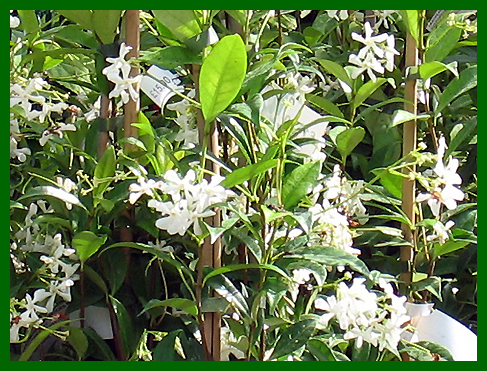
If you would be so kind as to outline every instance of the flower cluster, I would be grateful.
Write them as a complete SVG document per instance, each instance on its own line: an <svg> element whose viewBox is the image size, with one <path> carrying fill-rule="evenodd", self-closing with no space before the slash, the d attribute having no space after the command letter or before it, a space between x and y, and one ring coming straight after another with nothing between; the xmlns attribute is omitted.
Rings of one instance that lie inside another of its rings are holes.
<svg viewBox="0 0 487 371"><path fill-rule="evenodd" d="M450 210L457 208L457 201L462 201L464 198L464 193L457 186L461 184L462 180L460 176L456 173L459 166L459 160L454 158L450 158L446 167L443 160L447 147L445 139L442 135L438 141L437 160L435 167L431 170L428 170L425 175L430 179L420 179L420 181L428 191L427 193L422 193L417 196L417 202L421 202L426 201L435 217L439 217L440 213L441 205L445 206Z"/></svg>
<svg viewBox="0 0 487 371"><path fill-rule="evenodd" d="M196 183L196 173L190 169L182 179L175 170L168 170L163 177L163 181L156 181L152 180L146 181L142 179L137 183L130 184L130 191L129 202L133 204L143 193L151 197L155 197L155 190L159 190L164 194L169 196L171 200L165 201L160 201L154 198L148 201L148 206L161 213L162 217L157 220L155 224L157 228L165 230L170 234L178 234L182 236L187 232L189 228L193 225L193 230L196 235L202 235L200 220L215 214L210 208L215 204L223 202L235 194L231 191L226 189L220 184L224 178L216 175L212 176L209 183L205 178L200 183Z"/></svg>
<svg viewBox="0 0 487 371"><path fill-rule="evenodd" d="M175 138L176 141L182 142L189 147L192 148L199 142L199 137L198 130L196 126L196 115L190 103L186 98L180 101L175 103L167 104L166 107L170 110L176 111L179 114L175 121L180 127L181 129L178 133ZM195 98L195 91L193 88L188 94L188 98Z"/></svg>
<svg viewBox="0 0 487 371"><path fill-rule="evenodd" d="M325 312L320 316L319 323L326 328L332 319L336 319L341 330L345 331L344 340L356 339L356 345L359 349L365 341L382 350L387 349L396 353L398 343L404 330L403 325L409 320L404 304L407 298L394 295L392 285L383 279L379 279L379 285L385 292L380 296L373 292L369 291L365 284L365 278L355 278L350 288L345 282L339 282L336 295L315 299L315 308Z"/></svg>
<svg viewBox="0 0 487 371"><path fill-rule="evenodd" d="M122 43L120 46L119 56L115 58L106 57L106 61L111 64L103 69L102 73L106 75L108 80L114 83L116 85L109 94L109 98L115 98L120 96L123 104L127 104L130 98L131 99L136 102L139 97L139 92L133 87L140 83L142 76L138 75L131 78L130 74L132 67L129 61L124 60L126 56L133 48Z"/></svg>
<svg viewBox="0 0 487 371"><path fill-rule="evenodd" d="M399 55L398 51L394 49L395 41L394 35L383 34L372 36L373 31L369 23L367 21L364 26L365 30L365 37L354 32L351 35L352 39L360 42L365 45L359 50L358 54L351 54L349 57L349 62L357 66L352 72L351 76L354 80L365 71L366 71L371 80L375 82L377 79L374 72L381 74L385 72L384 67L389 71L394 70L394 55Z"/></svg>
<svg viewBox="0 0 487 371"><path fill-rule="evenodd" d="M40 261L45 264L36 272L41 282L45 283L46 288L37 288L32 294L27 292L22 300L11 299L10 312L10 343L16 343L22 341L21 328L37 327L43 320L42 316L54 312L56 298L60 297L64 302L71 302L71 288L79 277L76 273L80 265L75 250L62 243L62 237L59 232L53 236L46 232L42 232L40 225L36 223L35 218L40 208L45 213L53 212L42 200L31 204L25 218L24 227L15 234L16 241L11 243L11 257L13 265L19 273L27 269L21 257L28 253L38 253Z"/></svg>
<svg viewBox="0 0 487 371"><path fill-rule="evenodd" d="M353 243L353 235L350 229L350 219L355 216L362 224L368 220L365 208L360 199L365 197L361 192L363 185L363 181L359 181L353 184L344 177L341 177L339 165L335 165L332 176L327 179L314 190L315 195L319 197L319 192L322 191L323 199L321 203L317 202L309 210L312 215L312 219L315 225L314 230L319 232L318 234L321 244L341 249L353 254L360 254L360 250L352 247Z"/></svg>

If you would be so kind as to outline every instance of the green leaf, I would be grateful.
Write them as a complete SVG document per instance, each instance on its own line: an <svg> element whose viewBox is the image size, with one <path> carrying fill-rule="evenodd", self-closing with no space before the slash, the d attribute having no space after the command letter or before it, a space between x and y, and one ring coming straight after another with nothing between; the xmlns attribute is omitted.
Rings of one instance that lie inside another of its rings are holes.
<svg viewBox="0 0 487 371"><path fill-rule="evenodd" d="M445 154L445 158L447 158L463 143L470 139L475 134L477 127L477 116L470 119L466 122L455 125L454 129L458 126L458 130L453 137L454 132L453 129L450 133L450 142L448 146L447 150Z"/></svg>
<svg viewBox="0 0 487 371"><path fill-rule="evenodd" d="M69 334L67 338L68 342L72 345L76 352L78 356L79 360L80 360L85 356L88 349L88 344L89 346L88 340L84 332L79 328L72 326L68 326Z"/></svg>
<svg viewBox="0 0 487 371"><path fill-rule="evenodd" d="M322 109L332 115L337 117L344 118L343 114L338 107L333 103L327 99L320 96L310 95L312 94L306 94L306 99L313 104L318 107Z"/></svg>
<svg viewBox="0 0 487 371"><path fill-rule="evenodd" d="M270 264L261 264L251 263L249 264L232 264L221 267L216 269L212 271L206 275L203 281L203 285L211 278L226 273L240 270L249 269L263 269L272 271L277 273L288 280L291 278L280 268L274 265Z"/></svg>
<svg viewBox="0 0 487 371"><path fill-rule="evenodd" d="M344 68L340 65L335 62L328 60L318 59L317 61L321 64L326 71L345 83L351 88L349 89L353 89L353 82Z"/></svg>
<svg viewBox="0 0 487 371"><path fill-rule="evenodd" d="M399 11L408 31L413 37L418 42L420 35L419 14L419 10L399 10Z"/></svg>
<svg viewBox="0 0 487 371"><path fill-rule="evenodd" d="M236 34L223 37L213 48L210 53L203 62L199 79L200 97L203 115L207 123L210 122L220 113L230 105L237 95L240 89L245 76L247 65L247 55L244 43L239 35Z"/></svg>
<svg viewBox="0 0 487 371"><path fill-rule="evenodd" d="M112 145L106 149L106 150L97 164L94 173L94 190L93 192L95 197L101 197L109 185L112 180L112 178L115 174L115 169L116 161L115 150Z"/></svg>
<svg viewBox="0 0 487 371"><path fill-rule="evenodd" d="M115 313L117 319L123 346L126 356L130 355L136 346L137 340L137 336L134 330L132 323L131 318L125 307L119 300L114 297L110 295L109 299Z"/></svg>
<svg viewBox="0 0 487 371"><path fill-rule="evenodd" d="M328 344L324 341L320 339L314 339L314 338L309 340L307 344L307 348L313 356L317 358L318 361L337 361L337 360L332 349L329 348Z"/></svg>
<svg viewBox="0 0 487 371"><path fill-rule="evenodd" d="M84 274L102 290L105 294L106 295L108 295L108 289L104 281L100 275L92 268L88 265L87 265L83 267L84 273Z"/></svg>
<svg viewBox="0 0 487 371"><path fill-rule="evenodd" d="M432 276L428 277L412 283L411 285L411 289L416 292L418 292L426 290L437 297L440 301L442 301L441 292L441 278L436 276Z"/></svg>
<svg viewBox="0 0 487 371"><path fill-rule="evenodd" d="M283 205L287 210L297 205L302 198L311 192L318 182L318 176L322 167L321 161L314 161L299 166L292 171L284 180L282 188L282 201Z"/></svg>
<svg viewBox="0 0 487 371"><path fill-rule="evenodd" d="M246 245L246 246L255 258L256 259L258 263L260 263L262 259L262 250L257 241L246 233L241 228L239 229L233 229L231 232L232 236L236 237L239 240L244 244Z"/></svg>
<svg viewBox="0 0 487 371"><path fill-rule="evenodd" d="M462 33L461 29L454 26L449 26L446 22L436 29L428 36L426 49L424 55L424 62L426 63L436 61L440 62L447 57L450 53L456 46L460 38Z"/></svg>
<svg viewBox="0 0 487 371"><path fill-rule="evenodd" d="M31 33L35 31L39 28L37 17L34 10L18 10L18 14L21 20L20 26L28 33Z"/></svg>
<svg viewBox="0 0 487 371"><path fill-rule="evenodd" d="M301 259L309 260L331 266L336 266L340 265L344 266L348 266L352 269L369 277L369 270L363 261L356 256L338 248L319 246L306 246L304 247L300 247L291 251L289 255L285 255L284 258Z"/></svg>
<svg viewBox="0 0 487 371"><path fill-rule="evenodd" d="M213 288L216 292L238 311L241 316L248 320L250 319L250 312L248 304L244 296L240 292L228 278L222 274L218 274L211 277L207 277L211 273L211 268L207 268L210 272L205 278L205 282L208 281L208 285Z"/></svg>
<svg viewBox="0 0 487 371"><path fill-rule="evenodd" d="M426 119L430 117L430 115L426 114L422 114L418 115L411 113L411 112L400 109L398 109L393 113L392 118L392 126L395 126L403 123L409 121Z"/></svg>
<svg viewBox="0 0 487 371"><path fill-rule="evenodd" d="M65 17L70 20L78 24L84 28L85 29L92 30L93 28L92 17L92 10L55 10Z"/></svg>
<svg viewBox="0 0 487 371"><path fill-rule="evenodd" d="M94 346L92 351L90 348L90 356L102 360L109 361L116 361L116 358L105 340L100 337L96 332L89 328L84 328L82 330L90 341L90 345Z"/></svg>
<svg viewBox="0 0 487 371"><path fill-rule="evenodd" d="M337 149L341 155L344 163L346 158L355 148L363 139L365 136L365 130L361 127L352 127L354 128L349 128L339 133L336 137L336 143Z"/></svg>
<svg viewBox="0 0 487 371"><path fill-rule="evenodd" d="M288 355L297 350L302 346L306 344L313 333L315 329L316 321L313 319L306 319L296 323L292 325L288 328L283 331L277 342L273 352L270 359L276 359L283 356Z"/></svg>
<svg viewBox="0 0 487 371"><path fill-rule="evenodd" d="M122 10L93 10L92 18L92 22L93 28L97 36L99 37L103 44L108 44L113 43L120 20L122 12Z"/></svg>
<svg viewBox="0 0 487 371"><path fill-rule="evenodd" d="M448 349L437 343L436 342L428 341L423 340L416 343L418 345L425 348L431 352L439 355L443 358L448 361L454 361L453 357Z"/></svg>
<svg viewBox="0 0 487 371"><path fill-rule="evenodd" d="M137 315L139 316L148 311L154 308L163 307L170 307L187 312L191 315L196 317L198 314L198 309L196 304L194 301L184 298L169 298L171 299L162 300L152 299L144 305L144 309Z"/></svg>
<svg viewBox="0 0 487 371"><path fill-rule="evenodd" d="M351 109L353 112L368 98L382 85L388 80L385 78L377 78L375 82L371 80L366 83L360 87L353 99L351 103Z"/></svg>
<svg viewBox="0 0 487 371"><path fill-rule="evenodd" d="M193 10L152 10L152 12L158 21L162 23L169 31L181 41L183 42L201 33L203 30L200 25L201 20Z"/></svg>
<svg viewBox="0 0 487 371"><path fill-rule="evenodd" d="M440 243L435 243L432 255L433 255L433 259L437 259L439 257L452 252L463 248L467 246L470 242L471 241L457 240L448 240L442 245L438 244Z"/></svg>
<svg viewBox="0 0 487 371"><path fill-rule="evenodd" d="M23 351L18 360L19 361L28 361L31 357L34 352L37 348L52 332L65 325L70 321L63 321L55 324L44 330L34 337L29 344Z"/></svg>
<svg viewBox="0 0 487 371"><path fill-rule="evenodd" d="M284 218L288 216L292 216L293 214L289 212L280 212L269 209L267 206L263 205L262 204L261 209L262 210L264 215L265 223L268 224L275 220Z"/></svg>
<svg viewBox="0 0 487 371"><path fill-rule="evenodd" d="M200 55L193 53L189 50L185 48L178 46L169 46L164 48L159 48L153 51L141 51L141 56L140 60L145 63L152 65L154 64L167 69L173 69L179 66L187 64L195 64L202 65L202 59Z"/></svg>
<svg viewBox="0 0 487 371"><path fill-rule="evenodd" d="M419 72L421 79L425 80L434 76L446 70L448 70L458 77L458 69L457 71L458 62L456 61L452 62L447 65L438 61L433 61L431 62L424 63L419 66Z"/></svg>
<svg viewBox="0 0 487 371"><path fill-rule="evenodd" d="M440 112L452 102L456 98L462 94L473 88L477 85L477 64L469 67L461 72L459 77L451 81L445 89L441 95L439 99L438 105L435 109L436 113Z"/></svg>
<svg viewBox="0 0 487 371"><path fill-rule="evenodd" d="M107 236L100 237L96 235L90 231L83 231L78 233L73 237L72 244L75 249L80 260L83 265L87 260L87 259L97 252L100 247L106 242Z"/></svg>
<svg viewBox="0 0 487 371"><path fill-rule="evenodd" d="M226 176L225 180L221 181L221 185L227 188L231 188L248 180L253 178L258 175L261 174L274 167L277 166L278 160L276 159L269 160L246 166L235 170Z"/></svg>
<svg viewBox="0 0 487 371"><path fill-rule="evenodd" d="M87 210L86 208L79 200L76 196L63 190L63 189L51 186L39 186L30 188L24 195L18 198L18 202L19 201L33 197L37 199L42 199L45 197L53 197L62 201L67 202Z"/></svg>

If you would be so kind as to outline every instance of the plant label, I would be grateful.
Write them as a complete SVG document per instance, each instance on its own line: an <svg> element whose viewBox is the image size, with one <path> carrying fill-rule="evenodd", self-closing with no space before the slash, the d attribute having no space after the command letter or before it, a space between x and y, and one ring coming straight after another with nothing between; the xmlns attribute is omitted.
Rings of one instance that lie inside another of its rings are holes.
<svg viewBox="0 0 487 371"><path fill-rule="evenodd" d="M175 95L174 91L183 92L185 87L180 86L181 82L178 75L170 71L162 69L156 66L151 66L147 71L150 76L144 75L142 78L140 86L141 90L156 104L162 109L170 98Z"/></svg>

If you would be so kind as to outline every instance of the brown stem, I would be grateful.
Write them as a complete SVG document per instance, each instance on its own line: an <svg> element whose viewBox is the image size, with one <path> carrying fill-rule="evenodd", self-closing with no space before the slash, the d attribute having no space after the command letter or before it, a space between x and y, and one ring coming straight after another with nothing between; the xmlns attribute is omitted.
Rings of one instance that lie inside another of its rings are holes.
<svg viewBox="0 0 487 371"><path fill-rule="evenodd" d="M415 234L411 228L404 223L402 227L405 238L412 245L401 246L400 255L400 259L404 265L400 277L405 286L409 286L412 280L412 269L411 264L413 260ZM411 225L415 226L415 214L414 210L415 198L415 181L407 177L403 181L402 210L410 221ZM403 130L403 156L407 156L408 154L416 149L417 137L417 127L416 120L412 120L404 123ZM409 79L406 81L404 97L406 101L403 109L416 115L417 109L417 92L416 87L417 83L417 79ZM416 41L408 31L406 43L405 68L418 66L418 49ZM415 171L415 165L410 168L405 168L405 175Z"/></svg>

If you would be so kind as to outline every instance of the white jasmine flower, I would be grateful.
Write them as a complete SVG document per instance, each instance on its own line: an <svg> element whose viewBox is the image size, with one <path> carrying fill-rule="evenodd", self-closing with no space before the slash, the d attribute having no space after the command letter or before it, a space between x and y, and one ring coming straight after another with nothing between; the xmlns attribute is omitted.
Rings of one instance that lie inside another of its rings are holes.
<svg viewBox="0 0 487 371"><path fill-rule="evenodd" d="M60 297L67 302L71 302L71 288L74 284L73 280L69 278L66 278L60 281L51 281L49 287L49 293L48 291L49 298L46 304L46 308L48 312L52 312L54 308L54 304L56 296Z"/></svg>
<svg viewBox="0 0 487 371"><path fill-rule="evenodd" d="M357 67L352 71L351 75L352 79L355 79L365 71L366 71L371 80L375 82L377 78L374 73L374 71L380 74L384 74L384 68L380 62L376 58L372 53L367 53L365 60L352 53L349 57L349 63L354 63Z"/></svg>
<svg viewBox="0 0 487 371"><path fill-rule="evenodd" d="M374 14L377 18L376 23L374 27L375 30L379 30L379 29L382 24L385 28L389 29L389 25L388 20L390 20L393 18L391 17L395 12L396 14L396 10L374 10Z"/></svg>
<svg viewBox="0 0 487 371"><path fill-rule="evenodd" d="M43 146L54 136L59 136L57 137L63 138L63 132L66 131L76 131L76 127L74 124L70 124L58 123L56 125L50 128L45 130L42 134L40 139L39 140L40 145Z"/></svg>
<svg viewBox="0 0 487 371"><path fill-rule="evenodd" d="M339 21L340 20L344 20L348 18L348 10L326 10L327 14L330 18L334 18Z"/></svg>
<svg viewBox="0 0 487 371"><path fill-rule="evenodd" d="M143 194L145 194L151 197L154 197L153 189L157 189L161 183L150 179L146 182L144 178L140 178L138 183L134 183L130 184L129 189L130 190L129 201L130 204L134 204Z"/></svg>
<svg viewBox="0 0 487 371"><path fill-rule="evenodd" d="M125 60L126 55L132 50L132 46L128 46L124 43L121 43L119 51L119 57L106 57L106 61L112 65L105 67L101 72L106 75L114 73L118 74L120 70L126 66L126 65L130 66L129 62Z"/></svg>
<svg viewBox="0 0 487 371"><path fill-rule="evenodd" d="M352 31L351 38L362 43L365 45L359 52L358 57L362 60L368 53L373 52L377 57L381 58L384 57L384 50L376 44L384 42L387 40L387 34L383 34L372 36L373 32L369 22L365 22L364 26L365 36L364 37L357 33L353 32Z"/></svg>
<svg viewBox="0 0 487 371"><path fill-rule="evenodd" d="M11 96L10 101L10 108L16 105L20 105L23 109L26 115L28 120L32 120L40 115L40 111L32 110L32 106L31 102L40 103L42 106L45 102L45 97L37 94L33 94L40 90L41 90L43 86L48 86L47 82L40 78L33 78L29 81L28 86L24 88L18 84L13 84L10 88L10 92Z"/></svg>
<svg viewBox="0 0 487 371"><path fill-rule="evenodd" d="M31 321L36 321L40 318L36 313L46 313L49 311L44 307L35 304L47 298L49 294L43 289L39 289L34 292L34 297L32 298L30 294L26 293L25 298L26 303L25 307L26 311L25 318Z"/></svg>
<svg viewBox="0 0 487 371"><path fill-rule="evenodd" d="M326 199L333 200L337 198L340 195L341 191L341 175L340 165L336 164L335 163L333 170L333 176L324 182L324 186L326 187L326 191L322 194Z"/></svg>
<svg viewBox="0 0 487 371"><path fill-rule="evenodd" d="M442 246L448 239L449 241L449 231L455 224L452 220L445 222L445 226L441 221L436 221L434 225L433 224L434 233L431 234L427 236L427 241L431 242L437 239Z"/></svg>
<svg viewBox="0 0 487 371"><path fill-rule="evenodd" d="M25 162L27 158L27 156L31 154L31 150L27 147L23 148L18 148L18 143L16 139L12 136L10 138L10 158L16 158L21 162Z"/></svg>
<svg viewBox="0 0 487 371"><path fill-rule="evenodd" d="M394 48L395 46L395 39L394 35L391 35L387 36L386 44L384 47L384 54L386 62L385 67L389 72L392 72L394 68L394 56L401 54Z"/></svg>
<svg viewBox="0 0 487 371"><path fill-rule="evenodd" d="M20 24L20 19L17 17L10 15L10 28L17 28ZM12 11L14 10L10 10L10 13L14 12Z"/></svg>

